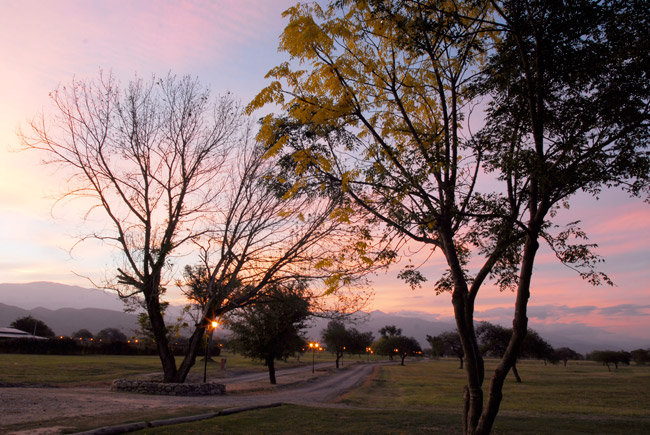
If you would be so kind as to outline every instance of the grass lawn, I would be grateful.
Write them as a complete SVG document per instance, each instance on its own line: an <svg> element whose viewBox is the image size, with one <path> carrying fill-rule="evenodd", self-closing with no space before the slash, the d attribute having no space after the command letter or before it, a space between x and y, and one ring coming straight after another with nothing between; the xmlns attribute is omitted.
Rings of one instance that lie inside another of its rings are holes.
<svg viewBox="0 0 650 435"><path fill-rule="evenodd" d="M313 408L291 405L242 413L189 424L145 430L139 434L240 433L286 433L289 427L294 434L322 433L366 434L430 433L453 434L459 433L461 418L460 413L464 375L456 360L441 360L396 366L381 367L376 377L341 400L342 404L367 408L362 410L334 408ZM510 377L504 388L504 399L493 433L498 434L635 434L650 433L650 367L624 366L615 372L607 372L606 368L591 362L570 363L568 367L547 365L536 361L522 361L518 366L524 383L518 384ZM487 360L488 376L495 362Z"/></svg>
<svg viewBox="0 0 650 435"><path fill-rule="evenodd" d="M381 366L374 377L339 400L341 404L365 409L333 408L314 408L290 405L241 413L193 423L147 430L140 432L148 434L225 433L353 433L357 434L426 433L459 434L461 419L460 412L465 373L458 369L458 360L444 359L438 361L407 362L406 366ZM548 365L535 361L522 361L518 365L523 382L518 385L510 375L504 388L504 399L494 430L494 434L573 434L577 433L622 434L650 433L650 366L623 366L609 373L606 368L593 362L570 362L568 367ZM57 356L0 354L0 382L69 386L107 383L116 378L132 375L160 372L160 363L157 357L122 356ZM107 416L100 421L76 422L75 427L89 428L132 421L152 420L171 417L164 411L152 411L145 414L136 413ZM262 364L227 352L228 369L266 370ZM179 415L198 414L205 410L188 408L176 411ZM316 362L333 362L333 356L324 353L316 356ZM495 362L488 360L486 364L486 386ZM209 369L217 375L220 364L211 364ZM301 364L311 363L311 355L304 355ZM279 366L293 366L298 363L293 359ZM198 361L195 371L202 371L203 365ZM354 356L344 361L359 360Z"/></svg>
<svg viewBox="0 0 650 435"><path fill-rule="evenodd" d="M70 387L74 386L108 384L115 379L129 376L156 373L162 373L160 359L156 356L84 355L75 355L69 356L55 355L0 354L0 383L46 384L51 386ZM227 358L227 370L252 370L267 371L262 362L256 361L224 351L220 357L214 357L215 364L208 364L208 376L220 377L220 361L222 357ZM302 364L311 364L311 355L304 354L299 364L295 358L275 364L277 370ZM334 362L334 357L328 353L315 354L315 362ZM200 356L190 374L201 375L205 366ZM177 364L180 364L181 357L177 357Z"/></svg>
<svg viewBox="0 0 650 435"><path fill-rule="evenodd" d="M458 412L414 410L355 410L335 408L311 408L302 406L286 405L278 408L263 409L191 423L143 430L132 433L142 435L223 433L234 434L312 434L316 433L335 434L460 434L461 416ZM587 418L582 419L571 416L509 415L499 415L493 434L556 434L560 435L585 434L646 434L650 429L650 423L647 419L643 421L625 420L606 420Z"/></svg>

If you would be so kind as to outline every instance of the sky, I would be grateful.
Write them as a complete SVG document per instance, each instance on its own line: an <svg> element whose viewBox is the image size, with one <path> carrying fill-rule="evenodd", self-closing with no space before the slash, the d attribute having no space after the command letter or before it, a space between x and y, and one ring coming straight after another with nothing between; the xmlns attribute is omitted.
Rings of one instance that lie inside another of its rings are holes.
<svg viewBox="0 0 650 435"><path fill-rule="evenodd" d="M100 69L109 70L124 84L137 75L191 74L210 87L213 93L233 92L245 104L269 82L263 77L274 66L289 59L277 50L278 38L287 21L280 14L293 4L294 0L132 1L51 1L2 1L0 28L0 283L50 281L89 287L86 275L98 280L110 272L115 255L108 248L96 245L79 245L70 253L80 229L74 204L53 204L64 186L65 174L39 164L39 153L19 151L18 129L48 107L48 93L73 78L96 78ZM650 217L650 206L621 192L607 190L597 200L584 194L573 198L570 209L559 212L559 222L579 220L605 261L600 268L614 280L615 287L592 287L572 271L560 265L549 250L542 247L536 263L529 305L531 326L599 327L614 333L645 339L650 346ZM436 252L425 263L422 270L430 281L414 291L396 279L398 266L373 278L374 300L367 309L421 316L430 320L449 320L452 315L450 295L436 296L432 286L444 267L444 258ZM481 291L476 305L477 318L508 325L512 320L514 295L488 286ZM420 251L413 262L426 256Z"/></svg>

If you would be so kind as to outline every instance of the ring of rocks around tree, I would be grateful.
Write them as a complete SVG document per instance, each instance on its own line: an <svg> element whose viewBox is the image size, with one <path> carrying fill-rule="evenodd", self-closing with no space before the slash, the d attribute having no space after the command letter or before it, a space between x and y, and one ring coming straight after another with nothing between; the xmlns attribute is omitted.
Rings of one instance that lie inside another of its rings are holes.
<svg viewBox="0 0 650 435"><path fill-rule="evenodd" d="M116 391L156 395L185 396L196 396L223 395L227 392L224 384L214 383L167 383L144 380L117 379L112 382L111 390Z"/></svg>

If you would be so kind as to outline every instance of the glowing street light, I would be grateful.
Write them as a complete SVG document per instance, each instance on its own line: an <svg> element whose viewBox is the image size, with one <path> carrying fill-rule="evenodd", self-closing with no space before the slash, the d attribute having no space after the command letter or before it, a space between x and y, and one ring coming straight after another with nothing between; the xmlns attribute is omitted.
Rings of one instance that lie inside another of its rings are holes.
<svg viewBox="0 0 650 435"><path fill-rule="evenodd" d="M318 343L311 342L310 341L309 346L312 350L312 373L315 373L315 352L317 349L320 350L322 350L321 349Z"/></svg>
<svg viewBox="0 0 650 435"><path fill-rule="evenodd" d="M203 382L206 383L207 377L207 362L210 357L210 353L212 342L212 338L214 330L218 327L218 321L212 320L206 327L206 333L210 335L208 335L208 342L205 354L204 365L204 377Z"/></svg>

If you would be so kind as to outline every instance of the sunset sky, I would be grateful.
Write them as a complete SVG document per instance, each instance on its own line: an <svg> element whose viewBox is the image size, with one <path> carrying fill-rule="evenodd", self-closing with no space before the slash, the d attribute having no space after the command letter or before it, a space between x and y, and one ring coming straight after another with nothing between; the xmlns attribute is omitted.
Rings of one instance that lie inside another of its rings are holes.
<svg viewBox="0 0 650 435"><path fill-rule="evenodd" d="M111 70L124 84L137 74L143 77L170 72L196 76L215 93L232 92L246 103L268 83L264 78L267 71L288 58L277 50L278 37L286 23L281 14L294 0L138 1L3 1L0 16L0 221L0 283L43 281L89 286L83 275L99 279L110 271L113 261L110 250L95 246L81 246L68 254L80 229L71 203L51 208L65 181L55 170L38 164L42 156L34 152L16 152L20 146L15 132L32 117L48 107L48 92L76 78L95 78L100 69ZM585 195L574 197L570 210L561 211L558 222L581 221L592 242L599 244L599 252L606 260L601 269L615 281L616 287L592 287L572 271L560 265L547 248L541 250L535 270L530 305L531 327L545 324L603 328L608 331L650 340L650 206L616 190L602 193L599 201ZM431 287L444 265L442 257L434 254L423 269L430 281L414 292L396 279L397 268L375 278L375 299L371 308L389 312L415 313L430 319L447 319L452 315L449 295L436 296ZM477 306L477 318L507 324L512 317L513 294L501 294L496 289L485 288L480 295Z"/></svg>

